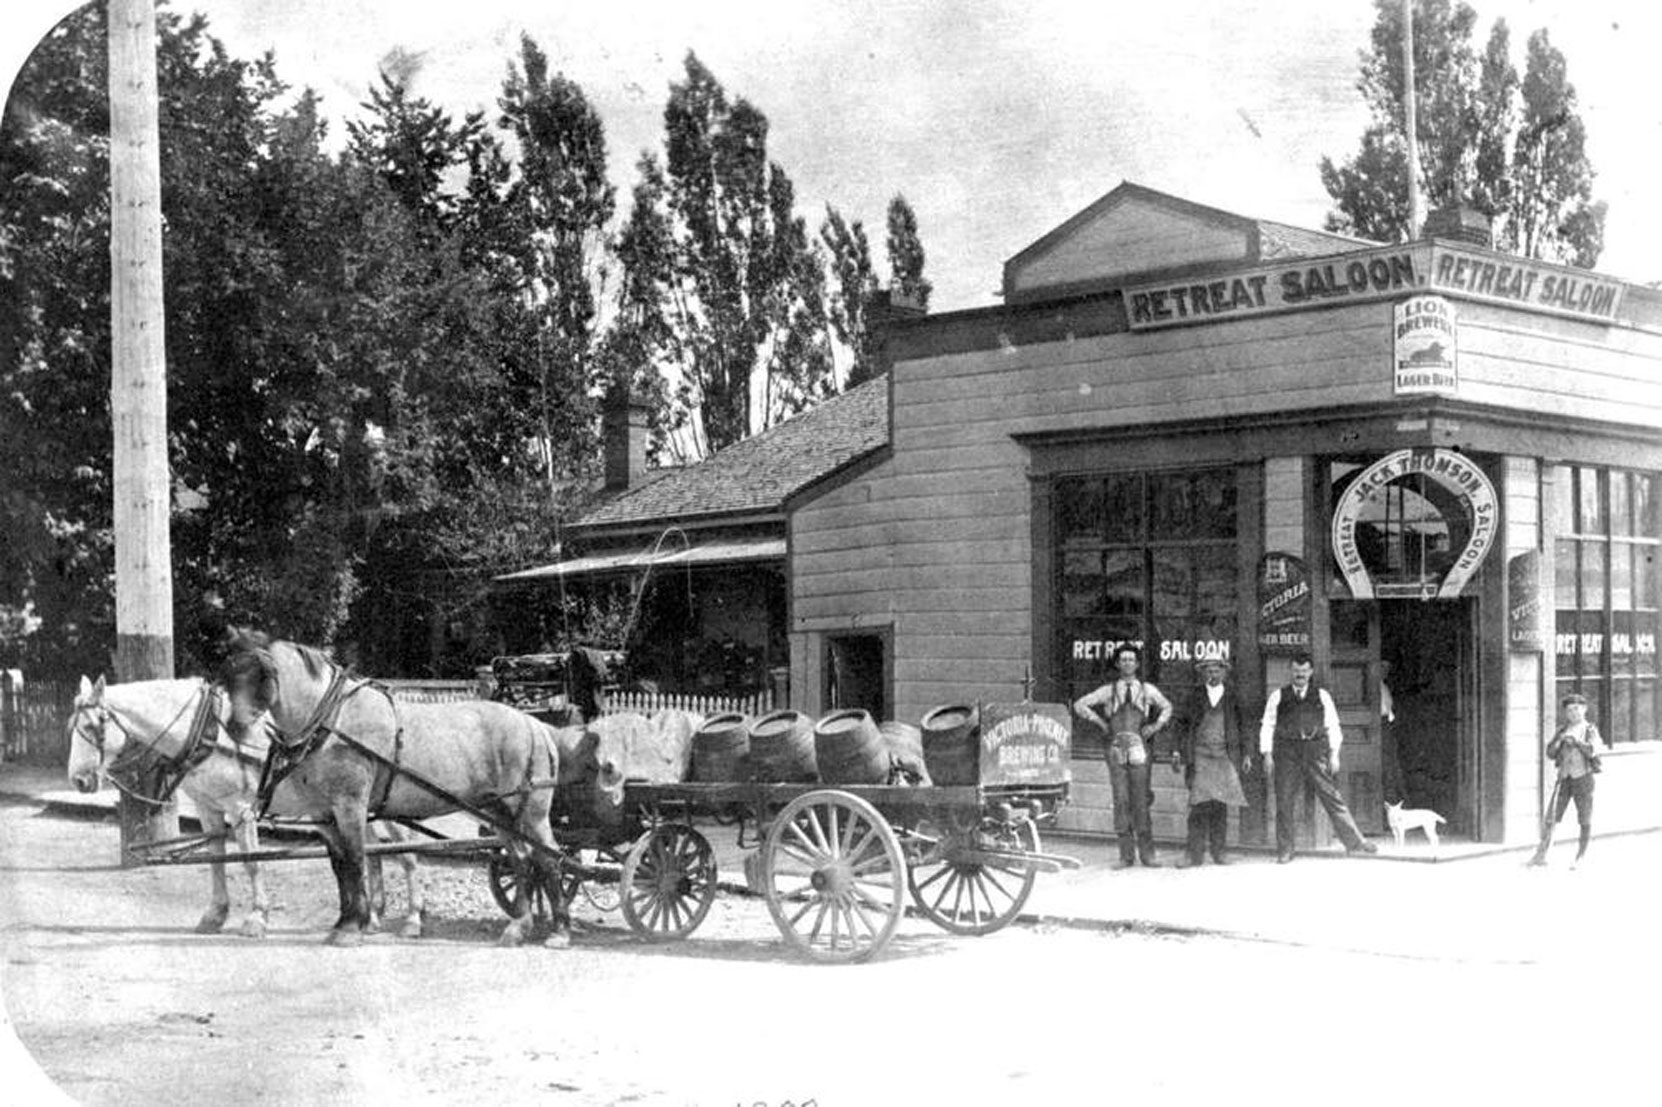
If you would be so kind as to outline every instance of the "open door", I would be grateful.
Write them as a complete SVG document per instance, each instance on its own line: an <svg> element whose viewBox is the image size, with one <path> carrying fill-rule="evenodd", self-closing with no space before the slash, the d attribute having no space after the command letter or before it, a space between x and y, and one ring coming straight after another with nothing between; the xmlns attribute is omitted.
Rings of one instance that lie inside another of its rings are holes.
<svg viewBox="0 0 1662 1107"><path fill-rule="evenodd" d="M1408 599L1381 602L1381 656L1389 663L1396 720L1393 730L1401 767L1401 789L1408 807L1432 809L1448 820L1448 832L1475 837L1478 825L1475 794L1477 737L1476 657L1473 630L1474 601L1465 599L1423 602Z"/></svg>
<svg viewBox="0 0 1662 1107"><path fill-rule="evenodd" d="M1338 712L1343 734L1338 782L1358 827L1368 835L1385 831L1384 813L1388 759L1381 705L1382 656L1380 602L1347 600L1330 603L1330 651L1326 682Z"/></svg>

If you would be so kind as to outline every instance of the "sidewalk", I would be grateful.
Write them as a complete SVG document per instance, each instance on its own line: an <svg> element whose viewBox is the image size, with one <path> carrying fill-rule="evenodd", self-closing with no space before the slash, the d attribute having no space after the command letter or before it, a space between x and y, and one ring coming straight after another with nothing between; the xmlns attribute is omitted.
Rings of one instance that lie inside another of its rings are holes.
<svg viewBox="0 0 1662 1107"><path fill-rule="evenodd" d="M1081 869L1039 876L1021 920L1055 926L1190 935L1212 935L1269 943L1421 959L1516 963L1540 962L1565 955L1567 936L1602 932L1601 920L1620 920L1619 932L1638 936L1651 932L1662 916L1648 879L1662 861L1662 834L1610 835L1594 840L1586 865L1572 871L1574 822L1563 827L1547 869L1527 869L1528 848L1446 843L1438 864L1404 862L1434 860L1418 840L1396 857L1388 837L1376 857L1346 857L1340 848L1300 855L1292 864L1277 865L1269 852L1236 851L1230 865L1177 869L1180 851L1174 843L1161 843L1162 868L1116 870L1117 849L1112 841L1045 835L1045 851L1078 858ZM96 814L113 811L116 795L107 789L90 796L77 793L53 769L0 763L0 797L37 803L50 810ZM730 827L709 829L725 889L744 891L742 856Z"/></svg>

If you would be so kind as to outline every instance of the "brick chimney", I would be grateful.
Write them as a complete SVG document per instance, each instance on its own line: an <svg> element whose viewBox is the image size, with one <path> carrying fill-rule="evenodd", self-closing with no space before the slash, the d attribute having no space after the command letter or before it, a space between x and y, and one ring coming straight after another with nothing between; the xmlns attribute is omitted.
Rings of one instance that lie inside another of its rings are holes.
<svg viewBox="0 0 1662 1107"><path fill-rule="evenodd" d="M604 463L604 487L608 492L625 490L639 481L646 471L650 404L635 396L626 388L613 388L607 394L602 406L602 439Z"/></svg>
<svg viewBox="0 0 1662 1107"><path fill-rule="evenodd" d="M918 298L897 287L873 290L865 301L865 318L872 362L871 373L876 376L886 373L892 366L893 358L889 350L889 331L894 324L926 315L926 309Z"/></svg>
<svg viewBox="0 0 1662 1107"><path fill-rule="evenodd" d="M1436 210L1427 216L1420 238L1434 237L1463 242L1486 248L1493 248L1492 221L1476 209L1466 204L1456 204Z"/></svg>

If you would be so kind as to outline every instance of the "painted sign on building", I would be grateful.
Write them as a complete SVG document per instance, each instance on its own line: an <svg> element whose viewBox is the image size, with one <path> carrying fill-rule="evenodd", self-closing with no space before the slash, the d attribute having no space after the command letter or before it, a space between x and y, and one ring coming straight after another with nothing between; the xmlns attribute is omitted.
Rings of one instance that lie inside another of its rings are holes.
<svg viewBox="0 0 1662 1107"><path fill-rule="evenodd" d="M980 781L984 784L1038 784L1063 783L1070 779L1069 763L1071 744L1072 717L1067 705L1025 702L1017 704L989 703L980 706Z"/></svg>
<svg viewBox="0 0 1662 1107"><path fill-rule="evenodd" d="M1441 296L1417 295L1395 304L1393 314L1393 391L1395 395L1455 395L1458 391L1457 329L1454 305Z"/></svg>
<svg viewBox="0 0 1662 1107"><path fill-rule="evenodd" d="M1428 270L1430 288L1490 302L1519 306L1597 321L1613 321L1620 305L1624 284L1584 270L1547 264L1528 259L1455 246L1438 241L1434 244Z"/></svg>
<svg viewBox="0 0 1662 1107"><path fill-rule="evenodd" d="M1546 644L1546 633L1540 576L1540 553L1536 550L1528 550L1513 557L1508 564L1508 616L1507 620L1509 648L1515 652L1543 652Z"/></svg>
<svg viewBox="0 0 1662 1107"><path fill-rule="evenodd" d="M1339 497L1332 518L1331 546L1340 570L1355 599L1374 599L1377 592L1364 558L1358 535L1363 518L1381 514L1378 509L1389 485L1406 477L1418 475L1445 488L1465 515L1470 535L1440 581L1425 581L1414 587L1419 598L1456 598L1493 543L1499 523L1497 490L1473 460L1451 450L1403 448L1386 455L1360 472ZM1407 595L1399 588L1392 594Z"/></svg>
<svg viewBox="0 0 1662 1107"><path fill-rule="evenodd" d="M1311 649L1311 626L1312 596L1309 571L1302 559L1290 554L1271 552L1261 559L1257 575L1257 597L1259 606L1258 643L1261 651L1269 653L1305 651Z"/></svg>

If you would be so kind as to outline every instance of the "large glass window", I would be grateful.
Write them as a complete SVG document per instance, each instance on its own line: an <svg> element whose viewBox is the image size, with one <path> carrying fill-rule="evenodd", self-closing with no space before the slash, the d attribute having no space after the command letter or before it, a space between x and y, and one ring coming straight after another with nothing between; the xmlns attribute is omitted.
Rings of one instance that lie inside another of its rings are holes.
<svg viewBox="0 0 1662 1107"><path fill-rule="evenodd" d="M1057 548L1061 586L1055 601L1062 671L1073 699L1109 679L1112 649L1121 642L1139 643L1144 657L1143 674L1174 699L1199 682L1196 666L1204 657L1224 652L1234 659L1237 619L1237 482L1234 468L1111 474L1061 478L1056 485Z"/></svg>
<svg viewBox="0 0 1662 1107"><path fill-rule="evenodd" d="M1555 544L1555 646L1558 698L1574 689L1589 697L1592 717L1608 740L1618 742L1662 737L1657 728L1662 711L1662 674L1658 665L1658 557L1662 552L1662 521L1659 517L1658 494L1662 487L1657 474L1567 466L1554 469L1552 491L1560 532Z"/></svg>

